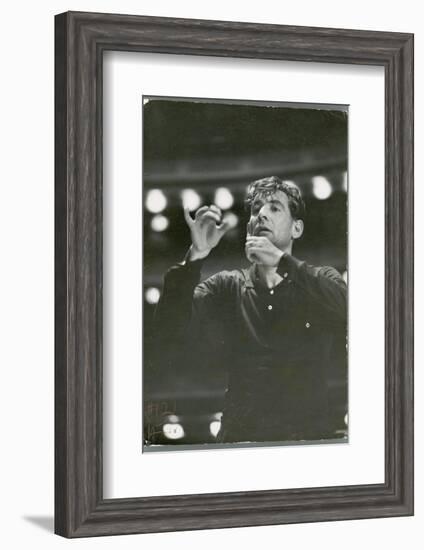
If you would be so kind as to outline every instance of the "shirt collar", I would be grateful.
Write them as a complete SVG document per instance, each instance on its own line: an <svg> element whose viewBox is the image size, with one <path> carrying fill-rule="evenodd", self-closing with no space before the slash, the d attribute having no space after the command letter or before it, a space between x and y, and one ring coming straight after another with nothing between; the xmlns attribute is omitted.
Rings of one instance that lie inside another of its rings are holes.
<svg viewBox="0 0 424 550"><path fill-rule="evenodd" d="M241 270L244 276L245 280L245 287L248 288L255 288L255 282L257 281L256 268L255 264L251 264L249 268ZM287 279L283 278L283 282L282 280L278 285L275 286L279 287L285 280L289 283L293 282L289 279Z"/></svg>
<svg viewBox="0 0 424 550"><path fill-rule="evenodd" d="M256 278L255 275L255 266L253 263L249 268L245 269L241 269L245 279L245 284L246 288L254 288L254 282Z"/></svg>

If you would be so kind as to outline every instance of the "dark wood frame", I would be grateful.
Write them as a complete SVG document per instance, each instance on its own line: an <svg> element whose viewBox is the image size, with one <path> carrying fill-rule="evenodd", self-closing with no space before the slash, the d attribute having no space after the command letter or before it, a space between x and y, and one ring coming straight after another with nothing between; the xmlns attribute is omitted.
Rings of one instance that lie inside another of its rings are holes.
<svg viewBox="0 0 424 550"><path fill-rule="evenodd" d="M55 16L55 124L56 136L55 155L55 282L56 286L55 331L55 532L65 537L76 537L350 519L413 515L413 34L316 28L87 13L69 12ZM385 309L385 480L383 484L121 499L103 499L102 491L102 55L105 50L113 50L373 65L383 66L385 71Z"/></svg>

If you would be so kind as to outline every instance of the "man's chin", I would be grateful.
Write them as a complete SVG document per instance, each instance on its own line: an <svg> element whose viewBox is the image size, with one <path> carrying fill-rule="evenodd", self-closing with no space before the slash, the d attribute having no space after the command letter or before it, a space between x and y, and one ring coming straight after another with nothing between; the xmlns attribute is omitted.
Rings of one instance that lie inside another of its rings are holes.
<svg viewBox="0 0 424 550"><path fill-rule="evenodd" d="M269 238L269 240L271 240L270 237L272 236L272 232L270 230L266 229L261 229L256 232L256 236L265 236Z"/></svg>

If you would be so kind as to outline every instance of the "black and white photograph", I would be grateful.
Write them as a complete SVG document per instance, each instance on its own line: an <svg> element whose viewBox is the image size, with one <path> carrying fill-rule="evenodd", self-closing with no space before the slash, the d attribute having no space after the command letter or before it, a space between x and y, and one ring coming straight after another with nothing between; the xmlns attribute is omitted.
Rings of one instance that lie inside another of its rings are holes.
<svg viewBox="0 0 424 550"><path fill-rule="evenodd" d="M348 106L195 98L143 96L143 398L143 452L252 446L348 443Z"/></svg>
<svg viewBox="0 0 424 550"><path fill-rule="evenodd" d="M0 219L3 267L1 271L2 460L1 539L4 550L98 550L117 549L190 550L293 548L297 550L419 549L423 537L424 493L420 465L424 460L424 408L422 368L424 357L423 332L424 218L418 211L424 200L424 172L424 106L424 29L418 1L380 3L358 0L347 9L331 0L198 2L194 0L142 2L103 0L30 2L23 0L2 4L2 143Z"/></svg>

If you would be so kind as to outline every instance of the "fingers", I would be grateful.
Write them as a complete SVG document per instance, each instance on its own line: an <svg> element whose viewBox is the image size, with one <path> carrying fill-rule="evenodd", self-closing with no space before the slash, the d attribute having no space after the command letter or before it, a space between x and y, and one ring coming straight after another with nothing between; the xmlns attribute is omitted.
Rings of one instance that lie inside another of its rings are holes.
<svg viewBox="0 0 424 550"><path fill-rule="evenodd" d="M216 224L220 224L222 219L222 214L220 209L214 205L209 206L205 206L197 210L195 217L196 221L199 220L200 222L207 221L212 221L216 223Z"/></svg>
<svg viewBox="0 0 424 550"><path fill-rule="evenodd" d="M271 243L267 237L261 237L247 236L246 241L246 245L253 246L262 247L267 246Z"/></svg>
<svg viewBox="0 0 424 550"><path fill-rule="evenodd" d="M246 245L245 249L245 253L248 260L253 263L257 263L261 264L264 263L264 250L260 248L254 247L247 247Z"/></svg>
<svg viewBox="0 0 424 550"><path fill-rule="evenodd" d="M184 217L186 222L189 227L193 227L196 221L202 222L206 220L211 220L218 224L221 222L221 216L214 211L216 210L211 210L211 208L204 206L197 210L195 214L195 219L192 218L190 211L187 207L184 207Z"/></svg>
<svg viewBox="0 0 424 550"><path fill-rule="evenodd" d="M217 228L222 235L224 235L231 227L230 223L228 221L224 220Z"/></svg>
<svg viewBox="0 0 424 550"><path fill-rule="evenodd" d="M259 247L249 246L246 245L245 249L246 253L253 254L258 253L262 253L262 254L267 252L263 250L263 249Z"/></svg>
<svg viewBox="0 0 424 550"><path fill-rule="evenodd" d="M191 216L189 208L185 207L184 208L184 217L186 222L189 227L191 227L194 225L194 221Z"/></svg>
<svg viewBox="0 0 424 550"><path fill-rule="evenodd" d="M221 208L219 208L215 205L214 204L210 206L210 210L214 212L220 216L221 217L222 217L222 213L220 209Z"/></svg>
<svg viewBox="0 0 424 550"><path fill-rule="evenodd" d="M206 222L213 222L217 227L217 228L222 235L226 233L230 228L230 224L226 221L222 219L222 213L220 209L215 205L209 206L204 206L198 209L195 214L193 218L188 208L184 207L184 217L188 226L191 228L195 226L196 222L202 224Z"/></svg>
<svg viewBox="0 0 424 550"><path fill-rule="evenodd" d="M258 262L259 258L258 257L251 249L246 246L245 249L245 253L248 260L253 263L254 262Z"/></svg>
<svg viewBox="0 0 424 550"><path fill-rule="evenodd" d="M203 214L208 211L209 207L205 206L203 206L197 210L195 214L195 218L196 220Z"/></svg>
<svg viewBox="0 0 424 550"><path fill-rule="evenodd" d="M203 214L200 219L201 222L209 221L213 221L217 225L221 223L221 217L213 211L209 210L209 211Z"/></svg>

